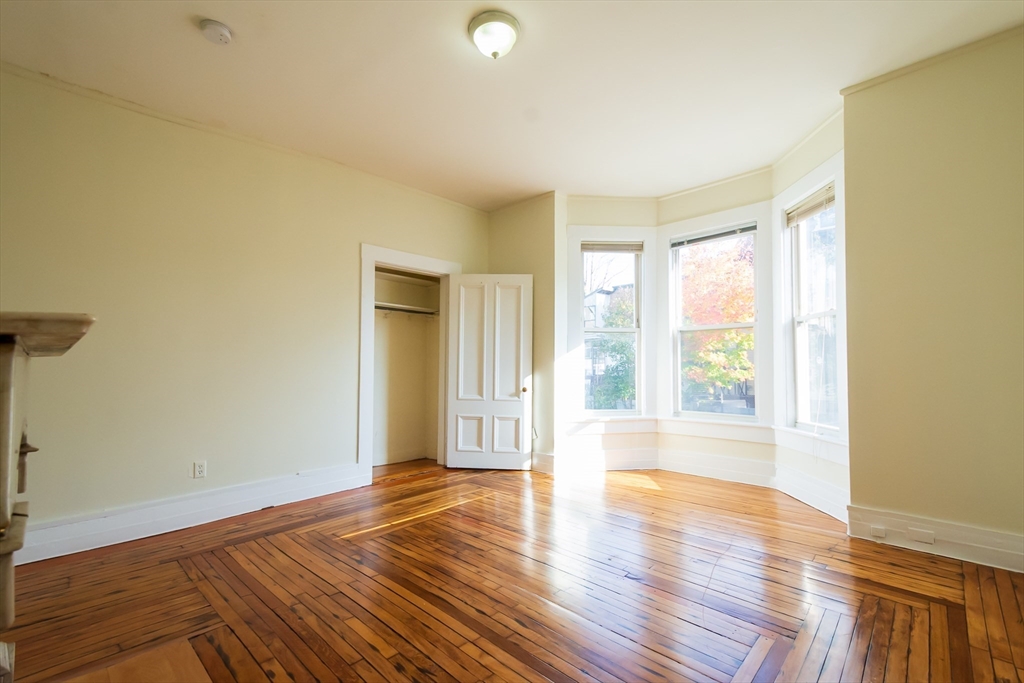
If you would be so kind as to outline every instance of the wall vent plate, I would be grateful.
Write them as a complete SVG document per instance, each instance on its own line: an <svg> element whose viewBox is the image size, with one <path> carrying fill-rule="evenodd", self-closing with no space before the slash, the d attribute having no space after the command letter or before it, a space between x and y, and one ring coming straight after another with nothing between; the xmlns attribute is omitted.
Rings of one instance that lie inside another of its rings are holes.
<svg viewBox="0 0 1024 683"><path fill-rule="evenodd" d="M907 533L909 539L915 541L930 544L934 544L935 540L935 536L934 531L914 528L908 528Z"/></svg>

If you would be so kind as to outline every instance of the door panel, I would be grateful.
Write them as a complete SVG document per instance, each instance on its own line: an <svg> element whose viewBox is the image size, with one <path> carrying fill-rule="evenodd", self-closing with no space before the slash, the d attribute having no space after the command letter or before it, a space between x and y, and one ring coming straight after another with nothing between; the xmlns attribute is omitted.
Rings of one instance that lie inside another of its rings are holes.
<svg viewBox="0 0 1024 683"><path fill-rule="evenodd" d="M458 288L460 299L458 307L453 310L458 311L459 335L458 345L459 351L459 379L458 383L460 400L484 400L484 382L486 345L486 286L463 286Z"/></svg>
<svg viewBox="0 0 1024 683"><path fill-rule="evenodd" d="M449 377L447 466L452 467L507 469L530 469L532 453L532 275L454 275L450 277L449 298Z"/></svg>

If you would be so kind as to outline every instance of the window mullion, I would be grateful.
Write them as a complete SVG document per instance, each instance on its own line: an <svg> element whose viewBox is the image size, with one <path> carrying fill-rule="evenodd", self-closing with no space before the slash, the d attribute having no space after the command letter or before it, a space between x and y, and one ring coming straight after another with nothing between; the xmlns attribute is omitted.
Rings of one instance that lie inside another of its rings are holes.
<svg viewBox="0 0 1024 683"><path fill-rule="evenodd" d="M794 320L798 323L803 323L812 320L830 317L835 317L837 313L836 309L829 309L828 311L816 312L803 315L794 316Z"/></svg>

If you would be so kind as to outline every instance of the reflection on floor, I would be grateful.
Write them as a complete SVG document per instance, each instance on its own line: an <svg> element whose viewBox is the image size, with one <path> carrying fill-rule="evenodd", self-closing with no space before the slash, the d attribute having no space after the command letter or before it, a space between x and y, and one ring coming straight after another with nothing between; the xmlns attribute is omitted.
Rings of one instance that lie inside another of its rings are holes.
<svg viewBox="0 0 1024 683"><path fill-rule="evenodd" d="M105 667L68 679L68 683L176 683L180 682L209 683L211 679L189 641L185 639L180 639L127 658Z"/></svg>
<svg viewBox="0 0 1024 683"><path fill-rule="evenodd" d="M373 482L380 483L391 480L425 473L437 470L442 468L435 460L427 459L419 459L398 463L373 467Z"/></svg>
<svg viewBox="0 0 1024 683"><path fill-rule="evenodd" d="M1024 673L1024 576L846 537L844 525L776 491L665 472L625 472L556 480L538 473L451 470L420 464L392 470L373 486L238 517L180 532L19 568L17 626L9 635L18 642L18 679L28 682L71 676L110 665L155 644L187 642L213 681L603 681L749 681L1018 680Z"/></svg>

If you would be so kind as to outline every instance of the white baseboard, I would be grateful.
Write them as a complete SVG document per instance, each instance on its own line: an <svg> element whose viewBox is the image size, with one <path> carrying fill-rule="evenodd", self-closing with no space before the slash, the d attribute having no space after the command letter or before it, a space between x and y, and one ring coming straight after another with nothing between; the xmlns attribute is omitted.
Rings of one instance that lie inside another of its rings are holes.
<svg viewBox="0 0 1024 683"><path fill-rule="evenodd" d="M659 469L674 472L713 478L771 488L775 488L775 465L773 461L759 460L673 449L660 449Z"/></svg>
<svg viewBox="0 0 1024 683"><path fill-rule="evenodd" d="M657 469L659 461L658 449L654 447L643 447L639 448L629 448L596 450L585 450L567 449L557 455L534 452L532 458L532 467L536 471L554 475L567 476L578 474L606 471Z"/></svg>
<svg viewBox="0 0 1024 683"><path fill-rule="evenodd" d="M848 521L849 492L839 487L807 474L796 468L783 464L776 464L776 489L829 515L844 522Z"/></svg>
<svg viewBox="0 0 1024 683"><path fill-rule="evenodd" d="M552 454L542 453L534 451L532 455L532 469L535 471L548 474L554 474L554 457Z"/></svg>
<svg viewBox="0 0 1024 683"><path fill-rule="evenodd" d="M659 449L655 447L643 447L639 448L615 449L604 450L604 467L605 471L652 469L657 469L659 462Z"/></svg>
<svg viewBox="0 0 1024 683"><path fill-rule="evenodd" d="M856 537L896 546L913 549L985 565L999 567L1018 572L1024 572L1024 536L1020 535L894 512L849 505L849 535ZM934 533L934 544L910 539L910 531ZM880 527L885 529L885 538L872 537L871 527Z"/></svg>
<svg viewBox="0 0 1024 683"><path fill-rule="evenodd" d="M128 541L190 527L265 508L303 500L372 484L372 474L360 473L357 464L317 470L106 511L97 514L28 525L25 546L15 554L15 564L22 564Z"/></svg>

